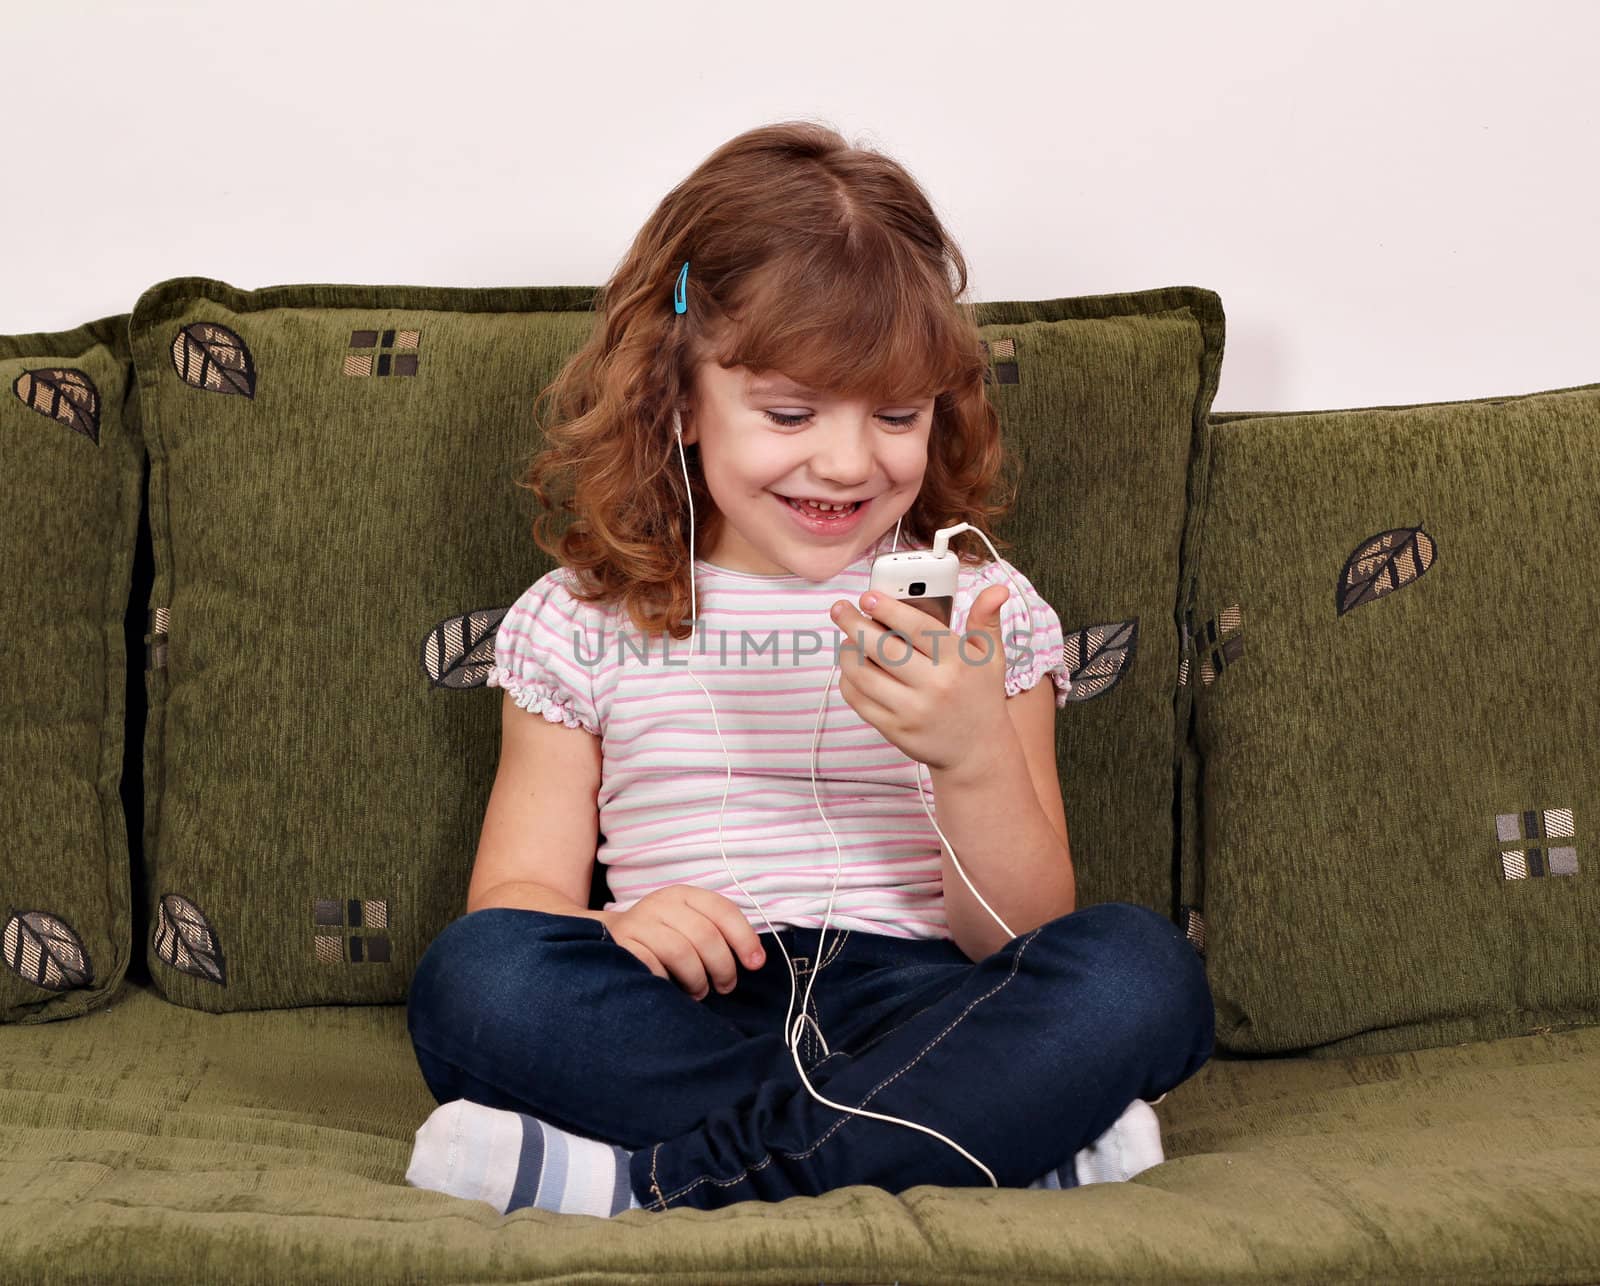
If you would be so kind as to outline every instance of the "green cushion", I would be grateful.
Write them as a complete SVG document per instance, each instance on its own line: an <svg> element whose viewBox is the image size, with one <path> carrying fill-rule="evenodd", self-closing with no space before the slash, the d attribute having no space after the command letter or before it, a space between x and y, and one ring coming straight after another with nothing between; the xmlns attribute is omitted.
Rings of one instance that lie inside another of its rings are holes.
<svg viewBox="0 0 1600 1286"><path fill-rule="evenodd" d="M1175 902L1175 767L1180 746L1173 709L1179 658L1176 589L1190 511L1191 469L1221 370L1225 321L1219 296L1197 287L1173 288L1025 303L985 302L976 312L998 376L989 389L1007 442L1019 458L1023 473L1014 508L996 527L1014 546L1001 552L1025 573L1061 618L1073 689L1056 723L1057 757L1080 907L1107 901L1126 901L1171 917Z"/></svg>
<svg viewBox="0 0 1600 1286"><path fill-rule="evenodd" d="M1247 1054L1308 1050L1325 1056L1409 1049L1600 1021L1600 891L1591 839L1600 810L1600 639L1594 608L1600 585L1600 384L1513 397L1289 414L1237 413L1210 416L1208 478L1190 617L1194 646L1183 687L1194 703L1183 900L1200 908L1220 1048Z"/></svg>
<svg viewBox="0 0 1600 1286"><path fill-rule="evenodd" d="M400 286L286 285L248 292L200 277L152 286L137 302L130 328L150 451L155 604L168 626L164 664L151 672L145 782L150 975L171 1001L212 1011L404 999L414 964L438 930L460 914L497 758L501 703L483 688L499 616L553 563L531 540L534 501L514 485L538 444L532 399L590 333L592 287L453 289ZM981 332L990 349L993 398L1025 476L1017 508L999 528L1014 561L1063 617L1075 691L1056 726L1081 903L1126 899L1171 913L1177 574L1191 446L1217 384L1223 317L1214 293L1180 286L1125 295L978 305Z"/></svg>
<svg viewBox="0 0 1600 1286"><path fill-rule="evenodd" d="M153 980L174 1003L212 1010L404 999L414 964L437 931L461 912L498 752L499 703L482 689L497 622L518 591L551 567L531 539L532 502L513 484L536 444L530 421L532 397L592 327L589 288L472 289L303 285L244 291L207 279L182 277L153 286L138 299L129 328L151 448L150 506L155 575L152 601L166 621L164 664L152 671L145 756L148 967Z"/></svg>
<svg viewBox="0 0 1600 1286"><path fill-rule="evenodd" d="M1592 1282L1600 1234L1600 1028L1388 1056L1211 1060L1157 1105L1166 1160L1129 1180L1055 1191L1014 1188L913 1186L898 1194L861 1184L775 1203L747 1201L714 1212L633 1210L610 1219L494 1208L404 1183L415 1131L435 1106L415 1066L402 1006L353 1006L214 1015L173 1006L131 981L116 1004L87 1020L11 1031L0 1044L0 1275L8 1281L502 1281L649 1284L799 1283L1292 1282Z"/></svg>
<svg viewBox="0 0 1600 1286"><path fill-rule="evenodd" d="M0 715L0 889L0 1021L33 1023L78 1016L104 1003L122 979L130 959L130 867L127 827L119 786L123 763L126 674L125 621L143 485L143 448L136 425L123 417L131 373L124 313L65 332L0 337L0 461L7 503L0 517L0 669L8 698Z"/></svg>

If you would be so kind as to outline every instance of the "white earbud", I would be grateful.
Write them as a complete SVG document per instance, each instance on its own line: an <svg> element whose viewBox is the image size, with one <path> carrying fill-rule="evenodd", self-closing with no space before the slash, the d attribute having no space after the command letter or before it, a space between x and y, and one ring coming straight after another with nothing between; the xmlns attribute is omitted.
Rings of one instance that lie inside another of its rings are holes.
<svg viewBox="0 0 1600 1286"><path fill-rule="evenodd" d="M817 950L817 967L811 970L799 1017L791 1026L789 1021L794 1009L796 981L793 963L773 924L757 900L740 882L728 859L723 841L723 822L731 779L731 758L726 751L711 694L692 670L693 647L686 670L707 697L719 743L724 751L727 776L719 819L718 842L723 861L734 883L758 910L773 933L773 939L784 955L791 977L791 992L785 1019L785 1045L790 1051L800 1078L807 1091L820 1102L842 1111L912 1128L945 1142L982 1170L994 1187L999 1187L998 1181L988 1166L957 1143L941 1133L914 1122L834 1102L820 1095L811 1084L800 1061L798 1044L805 1022L810 1022L827 1057L829 1053L827 1043L816 1020L807 1011L824 955L823 945L842 866L842 849L822 807L816 784L817 756L823 716L838 668L837 660L831 671L818 708L813 742L811 772L814 797L818 812L834 840L838 862ZM691 626L696 632L699 627L695 582L694 537L695 526L690 482L682 441L681 418L675 405L672 412L675 433L689 501L691 596ZM938 826L922 788L922 763L916 765L919 796L925 811L954 858L954 850ZM1011 932L976 891L957 861L956 867L975 895L1006 932ZM939 536L946 539L957 530L976 530L963 524L961 528L940 530ZM897 522L893 547L897 551L900 526Z"/></svg>

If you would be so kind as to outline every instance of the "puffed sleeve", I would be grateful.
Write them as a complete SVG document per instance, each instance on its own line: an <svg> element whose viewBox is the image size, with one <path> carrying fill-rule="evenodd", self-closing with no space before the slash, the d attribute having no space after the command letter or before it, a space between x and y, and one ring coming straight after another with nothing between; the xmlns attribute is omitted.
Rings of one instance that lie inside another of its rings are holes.
<svg viewBox="0 0 1600 1286"><path fill-rule="evenodd" d="M604 636L596 631L594 605L577 601L567 589L566 570L558 566L523 592L501 619L495 639L494 661L485 686L506 688L520 708L543 714L545 719L600 735L594 692L594 664L603 652Z"/></svg>
<svg viewBox="0 0 1600 1286"><path fill-rule="evenodd" d="M1021 572L1006 560L986 562L959 591L952 611L953 629L962 632L972 605L988 585L1005 584L1010 591L1001 608L1001 634L1008 660L1004 689L1008 697L1030 689L1048 672L1055 687L1055 704L1058 709L1065 705L1072 685L1065 655L1063 627L1056 612Z"/></svg>

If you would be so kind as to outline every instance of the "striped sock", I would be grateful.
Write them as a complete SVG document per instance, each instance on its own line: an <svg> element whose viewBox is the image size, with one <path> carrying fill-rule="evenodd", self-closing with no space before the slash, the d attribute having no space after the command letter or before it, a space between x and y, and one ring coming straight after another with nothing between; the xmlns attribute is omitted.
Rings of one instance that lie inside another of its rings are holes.
<svg viewBox="0 0 1600 1286"><path fill-rule="evenodd" d="M408 1184L488 1203L503 1214L530 1205L553 1212L609 1216L643 1206L631 1192L628 1163L633 1152L555 1127L531 1115L457 1099L439 1106L416 1132L413 1155L405 1177Z"/></svg>
<svg viewBox="0 0 1600 1286"><path fill-rule="evenodd" d="M1099 1138L1075 1154L1074 1158L1029 1183L1028 1188L1060 1189L1102 1182L1124 1181L1165 1161L1158 1119L1150 1102L1136 1098Z"/></svg>
<svg viewBox="0 0 1600 1286"><path fill-rule="evenodd" d="M1075 1159L1052 1170L1029 1183L1027 1187L1031 1189L1049 1189L1056 1190L1080 1186L1075 1170Z"/></svg>

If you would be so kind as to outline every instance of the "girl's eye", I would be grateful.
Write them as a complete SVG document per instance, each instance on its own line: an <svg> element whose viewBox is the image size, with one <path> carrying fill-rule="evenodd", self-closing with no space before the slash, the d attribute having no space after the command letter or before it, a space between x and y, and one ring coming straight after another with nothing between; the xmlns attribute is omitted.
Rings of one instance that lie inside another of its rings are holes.
<svg viewBox="0 0 1600 1286"><path fill-rule="evenodd" d="M811 417L809 413L793 415L770 411L762 412L771 421L784 427L796 427ZM898 428L908 428L915 424L920 416L920 412L898 417L885 416L879 418Z"/></svg>

